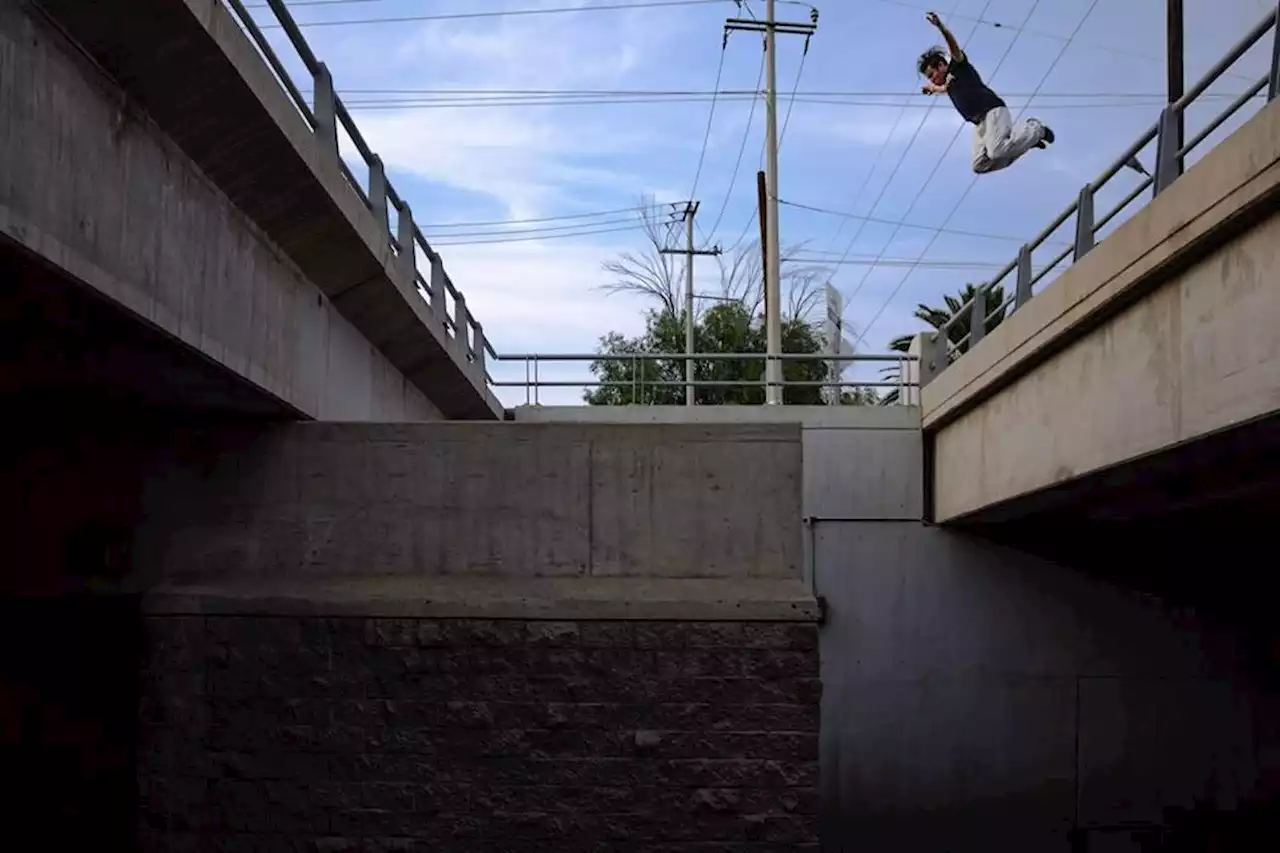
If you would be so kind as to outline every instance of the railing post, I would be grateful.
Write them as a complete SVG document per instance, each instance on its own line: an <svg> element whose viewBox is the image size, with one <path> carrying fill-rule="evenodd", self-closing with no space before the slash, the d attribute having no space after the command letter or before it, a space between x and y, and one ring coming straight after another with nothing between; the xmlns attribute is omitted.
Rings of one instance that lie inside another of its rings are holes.
<svg viewBox="0 0 1280 853"><path fill-rule="evenodd" d="M968 349L971 350L984 337L985 333L987 310L987 288L985 284L976 289L971 306L969 340Z"/></svg>
<svg viewBox="0 0 1280 853"><path fill-rule="evenodd" d="M375 155L369 164L369 196L371 209L378 221L380 227L384 234L389 234L389 223L386 174L383 162L379 156Z"/></svg>
<svg viewBox="0 0 1280 853"><path fill-rule="evenodd" d="M1178 115L1174 104L1165 107L1161 114L1157 139L1157 155L1153 195L1158 195L1170 186L1181 173L1181 158L1178 153L1177 144Z"/></svg>
<svg viewBox="0 0 1280 853"><path fill-rule="evenodd" d="M319 62L314 75L314 112L316 120L316 134L325 150L338 155L338 145L336 96L331 75L325 63Z"/></svg>
<svg viewBox="0 0 1280 853"><path fill-rule="evenodd" d="M415 228L411 208L407 202L402 202L398 209L398 216L397 241L399 249L399 254L397 260L401 277L406 280L411 288L415 287L416 277L415 242L414 237Z"/></svg>
<svg viewBox="0 0 1280 853"><path fill-rule="evenodd" d="M486 370L486 347L482 324L476 321L472 327L473 333L474 361L478 375L482 382L485 382Z"/></svg>
<svg viewBox="0 0 1280 853"><path fill-rule="evenodd" d="M920 389L935 377L937 373L931 358L932 345L930 333L920 333L913 337L907 351L909 358L904 361L902 369L899 396L899 402L904 405L920 405Z"/></svg>
<svg viewBox="0 0 1280 853"><path fill-rule="evenodd" d="M1073 262L1078 261L1092 249L1094 245L1095 220L1094 215L1094 194L1092 185L1086 184L1080 191L1077 205L1075 242L1073 258Z"/></svg>
<svg viewBox="0 0 1280 853"><path fill-rule="evenodd" d="M454 307L454 317L453 322L455 333L455 343L458 353L465 362L470 354L469 332L470 328L470 321L465 296L460 292L455 296Z"/></svg>
<svg viewBox="0 0 1280 853"><path fill-rule="evenodd" d="M444 325L447 310L445 296L447 281L441 257L438 254L431 258L430 275L430 307L435 317Z"/></svg>
<svg viewBox="0 0 1280 853"><path fill-rule="evenodd" d="M1280 2L1277 2L1276 19L1273 25L1274 29L1273 40L1273 50L1270 71L1268 91L1268 98L1269 102L1280 96Z"/></svg>
<svg viewBox="0 0 1280 853"><path fill-rule="evenodd" d="M933 334L929 351L922 359L922 366L925 363L923 359L927 359L929 365L928 374L923 366L921 370L922 386L942 373L950 365L950 351L949 330L945 326Z"/></svg>
<svg viewBox="0 0 1280 853"><path fill-rule="evenodd" d="M1015 311L1022 307L1032 296L1032 280L1031 249L1028 244L1023 244L1019 249L1016 272L1016 288L1014 308Z"/></svg>

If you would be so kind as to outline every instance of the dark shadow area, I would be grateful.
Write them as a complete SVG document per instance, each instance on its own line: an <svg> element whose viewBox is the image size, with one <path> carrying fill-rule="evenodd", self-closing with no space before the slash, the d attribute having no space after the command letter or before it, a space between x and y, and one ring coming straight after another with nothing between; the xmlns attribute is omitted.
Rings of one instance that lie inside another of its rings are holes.
<svg viewBox="0 0 1280 853"><path fill-rule="evenodd" d="M46 418L69 418L82 423L90 419L110 419L113 413L161 412L260 418L297 419L298 412L226 368L87 288L55 272L29 254L0 238L0 395L11 418L24 421Z"/></svg>
<svg viewBox="0 0 1280 853"><path fill-rule="evenodd" d="M141 623L135 598L102 596L18 597L0 596L0 798L7 836L24 849L125 851L135 849L137 790L135 768L135 739L142 646Z"/></svg>
<svg viewBox="0 0 1280 853"><path fill-rule="evenodd" d="M0 444L0 534L6 546L0 565L0 815L15 849L134 851L138 801L135 764L140 675L146 666L138 597L116 593L133 569L133 542L148 478L163 474L174 459L201 461L201 429L295 418L296 414L220 365L0 240L0 396L5 414L5 441Z"/></svg>
<svg viewBox="0 0 1280 853"><path fill-rule="evenodd" d="M1063 487L1033 502L1003 507L996 518L959 527L992 542L1040 557L1123 591L1145 595L1160 606L1233 640L1235 674L1262 706L1274 708L1280 693L1280 620L1276 619L1273 593L1276 568L1274 537L1280 511L1280 419L1271 418ZM1166 808L1160 822L1141 825L1082 825L1072 838L1072 851L1259 851L1280 849L1280 763L1274 758L1258 762L1261 773L1254 795L1232 804L1199 802L1192 808ZM1254 744L1265 753L1280 735L1280 719L1260 719ZM1170 752L1194 751L1199 744L1169 743Z"/></svg>

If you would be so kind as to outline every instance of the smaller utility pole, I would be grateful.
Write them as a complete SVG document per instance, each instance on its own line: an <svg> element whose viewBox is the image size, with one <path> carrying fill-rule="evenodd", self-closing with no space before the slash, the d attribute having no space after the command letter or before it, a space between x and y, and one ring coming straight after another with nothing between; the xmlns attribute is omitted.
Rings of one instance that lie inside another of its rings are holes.
<svg viewBox="0 0 1280 853"><path fill-rule="evenodd" d="M698 250L694 249L694 217L701 203L691 200L686 206L684 214L686 226L686 248L681 250L664 248L659 250L663 254L681 254L686 256L685 322L686 342L685 372L686 376L686 406L694 406L696 401L695 374L693 356L695 349L693 262L696 256L715 256L721 254L721 250L718 246L710 249Z"/></svg>

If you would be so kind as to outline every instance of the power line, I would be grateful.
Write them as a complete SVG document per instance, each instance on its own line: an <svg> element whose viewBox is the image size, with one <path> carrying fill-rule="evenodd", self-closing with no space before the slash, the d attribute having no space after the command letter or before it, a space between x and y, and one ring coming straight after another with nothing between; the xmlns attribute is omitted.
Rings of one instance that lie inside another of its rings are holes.
<svg viewBox="0 0 1280 853"><path fill-rule="evenodd" d="M869 213L874 214L879 205L911 150L928 120L929 115L933 108L937 104L937 100L931 99L929 102L924 115L911 137L885 183L873 203ZM865 229L866 221L863 221L845 248L845 256L851 251L857 240ZM870 271L868 270L855 288L854 292L849 298L850 302L857 293L865 282L866 278ZM997 71L1010 51L1013 45L1017 40L1016 36L1014 40L1007 48L996 67ZM987 0L980 14L980 18L984 15L991 5L994 0ZM886 148L891 138L893 133L896 128L896 122L895 127L886 138L884 145ZM971 40L977 28L976 24L966 40L967 41ZM1032 7L1032 14L1038 5L1041 0L1037 0ZM932 172L930 176L922 187L920 192L923 192L923 187L927 186L928 180L932 178ZM905 107L899 117L899 121L905 113ZM956 135L958 136L962 126L957 128ZM956 2L955 7L959 7L959 2ZM992 78L996 72L994 70L992 74ZM954 144L954 137L951 143ZM937 165L934 170L936 173ZM869 172L868 179L871 177ZM918 192L917 199L920 197ZM913 200L912 208L915 202ZM910 213L910 207L907 212ZM864 180L864 187L866 183Z"/></svg>
<svg viewBox="0 0 1280 853"><path fill-rule="evenodd" d="M414 87L402 88L344 88L340 90L345 94L463 95L468 96L492 95L499 96L612 96L616 97L635 96L663 97L668 96L723 96L758 97L761 91L758 86L754 89L589 89L567 88L515 89ZM1101 98L1150 99L1168 97L1162 92L1040 92L1038 98ZM808 90L801 92L796 89L792 93L799 97L902 97L904 92L887 90ZM1226 98L1236 98L1238 93L1218 93L1206 92L1203 96ZM1004 97L1031 97L1032 92L1004 92ZM303 87L302 92L311 92L309 88Z"/></svg>
<svg viewBox="0 0 1280 853"><path fill-rule="evenodd" d="M714 94L711 99L710 106L704 137L692 186L689 196L691 200L695 198L697 189L709 144L710 137L713 126L717 98ZM722 49L718 63L714 91L719 92L727 51L727 41L722 45Z"/></svg>
<svg viewBox="0 0 1280 853"><path fill-rule="evenodd" d="M452 228L521 225L575 219L584 219L615 215L623 213L643 211L658 205L639 205L617 209L533 218L500 220L418 224L422 230L430 229L434 230Z"/></svg>
<svg viewBox="0 0 1280 853"><path fill-rule="evenodd" d="M433 101L385 99L344 100L344 106L353 112L375 112L425 110L493 108L664 105L676 103L709 103L707 98L667 98L532 100L507 100L489 99L476 101L460 100ZM1154 97L1145 101L1038 104L1039 109L1049 111L1127 109L1162 107L1168 102L1164 99ZM870 108L898 108L904 112L913 109L929 110L930 106L917 100L898 102L831 100L797 97L792 103L799 103L863 109ZM1024 106L1011 98L1005 98L1013 107ZM1266 93L1261 93L1255 97L1262 98Z"/></svg>
<svg viewBox="0 0 1280 853"><path fill-rule="evenodd" d="M984 19L981 15L977 18L952 11L947 17L955 19L973 21L978 25L985 25L996 29L1069 43L1073 38L1058 34L1008 25L1000 22ZM1142 59L1148 62L1164 63L1165 58L1116 47L1089 42L1075 42L1078 46L1130 58ZM924 12L929 11L928 7L901 0L877 0L879 2ZM1254 80L1238 73L1227 71L1223 76L1233 76L1252 83Z"/></svg>
<svg viewBox="0 0 1280 853"><path fill-rule="evenodd" d="M297 22L299 28L367 25L508 17L608 11L634 9L704 5L724 2L724 0L645 0L641 2L612 3L607 5L576 7L556 7L529 9L499 10L481 12L447 13L356 19L328 20ZM281 24L263 24L260 29L281 29Z"/></svg>
<svg viewBox="0 0 1280 853"><path fill-rule="evenodd" d="M1062 58L1075 36L1083 27L1097 6L1100 0L1093 0L1068 39L1063 44L1053 61L1042 77L1037 88L1043 85ZM864 327L855 344L860 343L911 276L915 269L909 269L889 295L873 317ZM943 223L943 227L947 226L975 184L978 176L974 174L965 190L949 212ZM919 255L923 257L936 241L938 235L936 232ZM1015 123L1021 116L1021 112L1014 118ZM1034 13L1035 6L1031 9Z"/></svg>
<svg viewBox="0 0 1280 853"><path fill-rule="evenodd" d="M634 223L637 218L633 216L599 219L588 222L502 230L469 231L454 232L436 235L448 240L467 237L502 237L564 231L630 222ZM428 237L433 236L428 232Z"/></svg>
<svg viewBox="0 0 1280 853"><path fill-rule="evenodd" d="M797 203L780 199L780 203L787 206L818 213L839 217L850 220L861 220L867 222L913 229L947 233L951 235L982 239L989 239L1023 243L1024 238L1014 236L955 229L942 228L923 224L909 223L904 221L853 214L801 203Z"/></svg>
<svg viewBox="0 0 1280 853"><path fill-rule="evenodd" d="M631 225L580 231L571 233L538 235L490 239L472 239L453 241L439 241L431 243L434 248L439 248L447 246L457 246L512 243L568 238L601 234L641 230L645 227L643 223Z"/></svg>
<svg viewBox="0 0 1280 853"><path fill-rule="evenodd" d="M739 150L729 185L724 199L710 232L711 236L707 237L708 243L712 239L723 219L729 205L745 152L750 137L756 110L759 100L758 94L763 80L765 69L765 59L762 54L756 87L754 93L756 97L751 98L751 105Z"/></svg>

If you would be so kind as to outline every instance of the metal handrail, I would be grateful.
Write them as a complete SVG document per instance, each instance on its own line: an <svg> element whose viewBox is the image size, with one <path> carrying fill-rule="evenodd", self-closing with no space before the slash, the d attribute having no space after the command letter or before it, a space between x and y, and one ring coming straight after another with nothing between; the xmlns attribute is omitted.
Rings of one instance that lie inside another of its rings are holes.
<svg viewBox="0 0 1280 853"><path fill-rule="evenodd" d="M346 105L336 92L328 69L313 51L283 0L265 0L258 8L267 8L277 23L260 26L241 0L224 0L232 13L236 16L325 149L335 157L346 182L365 207L373 212L403 274L430 308L466 363L473 364L481 377L487 377L484 367L485 356L497 357L482 328L467 308L465 299L443 268L443 261L414 222L409 206L388 181L382 161L364 138ZM312 79L313 104L308 102L263 33L263 29L282 29ZM339 154L338 129L345 131L368 170L368 184L364 186ZM416 264L419 247L430 264L430 276L424 276ZM397 217L397 233L392 233L389 214L393 209Z"/></svg>
<svg viewBox="0 0 1280 853"><path fill-rule="evenodd" d="M1072 264L1093 249L1097 233L1151 187L1154 196L1166 190L1181 174L1185 158L1243 106L1266 90L1268 102L1280 95L1280 30L1277 26L1280 3L1178 100L1164 107L1160 118L1102 172L1080 190L1079 197L1019 251L1019 257L1001 269L992 279L975 289L974 296L965 302L936 333L933 370L926 375L926 383L964 353L965 345L979 342L987 329L1004 317L1006 311L1016 311L1034 295L1033 287L1070 255ZM1270 31L1276 30L1270 72L1242 93L1186 143L1175 149L1178 120L1187 108ZM1095 194L1155 139L1157 143L1156 173L1148 176L1102 217L1095 220L1093 206ZM1032 273L1031 254L1074 215L1075 219L1075 242L1037 272ZM1013 271L1018 273L1014 292L991 310L985 297ZM958 341L950 341L950 330L967 318L970 330Z"/></svg>
<svg viewBox="0 0 1280 853"><path fill-rule="evenodd" d="M604 387L663 388L732 388L737 387L828 388L890 388L899 391L898 402L904 402L906 389L919 388L918 378L912 379L905 368L907 364L920 362L919 356L911 353L866 354L784 353L770 356L765 353L671 353L639 352L635 353L508 353L493 355L493 362L523 362L525 369L525 380L496 380L486 377L492 387L525 388L527 404L537 404L539 388L600 388ZM766 379L715 379L691 380L683 376L676 379L648 379L639 374L628 380L564 379L541 380L539 373L541 365L558 362L630 362L634 365L644 362L664 361L683 362L690 360L708 362L780 361L787 362L896 363L899 367L897 379L888 380L848 380L838 376L821 380L787 380L771 383Z"/></svg>

